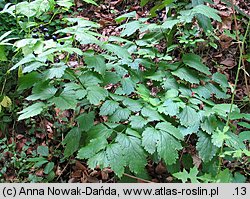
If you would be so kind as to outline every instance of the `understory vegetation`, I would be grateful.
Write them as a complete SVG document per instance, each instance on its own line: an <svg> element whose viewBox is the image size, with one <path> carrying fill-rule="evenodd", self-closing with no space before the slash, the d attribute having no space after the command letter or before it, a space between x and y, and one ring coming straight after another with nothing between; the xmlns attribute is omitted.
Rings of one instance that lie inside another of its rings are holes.
<svg viewBox="0 0 250 199"><path fill-rule="evenodd" d="M250 58L249 34L250 18L244 6L250 6L242 1L223 0L219 1L205 0L142 0L137 2L131 1L58 0L8 1L0 0L0 17L1 23L0 34L0 182L183 182L250 182L249 142L250 138L250 92L249 88Z"/></svg>

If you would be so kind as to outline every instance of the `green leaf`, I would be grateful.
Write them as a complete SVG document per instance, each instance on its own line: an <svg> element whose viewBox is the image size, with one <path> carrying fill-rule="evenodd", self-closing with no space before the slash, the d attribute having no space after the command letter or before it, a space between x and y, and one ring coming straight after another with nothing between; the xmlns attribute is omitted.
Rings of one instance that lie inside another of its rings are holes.
<svg viewBox="0 0 250 199"><path fill-rule="evenodd" d="M145 150L151 154L153 154L156 150L156 144L159 140L158 139L159 135L158 130L154 129L156 128L149 127L145 129L142 134L142 145L145 149Z"/></svg>
<svg viewBox="0 0 250 199"><path fill-rule="evenodd" d="M185 106L178 116L180 119L180 121L181 125L186 126L186 127L195 125L200 122L200 115L195 111L196 110L192 108L189 106Z"/></svg>
<svg viewBox="0 0 250 199"><path fill-rule="evenodd" d="M50 85L48 81L43 81L45 82L40 82L34 85L33 89L32 90L32 95L31 95L25 99L29 100L39 100L37 99L43 100L48 99L54 96L57 90L53 85Z"/></svg>
<svg viewBox="0 0 250 199"><path fill-rule="evenodd" d="M73 1L71 0L57 0L56 3L58 5L62 7L64 7L68 9L73 5Z"/></svg>
<svg viewBox="0 0 250 199"><path fill-rule="evenodd" d="M92 56L86 56L84 60L87 65L88 68L93 68L94 70L95 71L102 75L104 75L106 70L106 66L105 59L103 56L99 55L94 55Z"/></svg>
<svg viewBox="0 0 250 199"><path fill-rule="evenodd" d="M227 136L226 133L227 131L222 130L224 131L222 131L217 127L216 131L212 134L211 139L212 137L212 142L215 146L219 147L223 147L221 146L223 145L225 140L229 138L228 134Z"/></svg>
<svg viewBox="0 0 250 199"><path fill-rule="evenodd" d="M209 117L204 119L204 121L201 125L202 130L206 132L211 135L215 130L218 124L217 124L218 122L216 116L212 115L210 116Z"/></svg>
<svg viewBox="0 0 250 199"><path fill-rule="evenodd" d="M143 128L148 122L147 120L140 116L132 116L129 118L131 127L137 129Z"/></svg>
<svg viewBox="0 0 250 199"><path fill-rule="evenodd" d="M76 106L78 102L75 95L76 92L74 91L68 92L70 91L63 91L58 97L54 97L48 101L51 101L49 102L56 104L54 105L62 111L68 109L74 109Z"/></svg>
<svg viewBox="0 0 250 199"><path fill-rule="evenodd" d="M147 87L142 84L139 84L136 89L137 91L137 92L144 101L148 102L148 101L150 97L150 91L146 88Z"/></svg>
<svg viewBox="0 0 250 199"><path fill-rule="evenodd" d="M109 164L111 168L120 179L124 173L124 167L126 164L126 159L125 161L123 150L120 144L114 143L116 144L113 144L109 145L106 149L107 158L109 159Z"/></svg>
<svg viewBox="0 0 250 199"><path fill-rule="evenodd" d="M71 156L73 153L79 149L79 144L81 137L81 133L78 128L74 127L76 128L72 128L67 134L65 138L62 142L63 145L66 145L64 152L64 156L67 157Z"/></svg>
<svg viewBox="0 0 250 199"><path fill-rule="evenodd" d="M233 178L231 171L227 168L228 169L222 170L221 169L219 173L216 177L216 182L219 183L228 183L232 182Z"/></svg>
<svg viewBox="0 0 250 199"><path fill-rule="evenodd" d="M196 147L198 151L200 158L205 162L207 162L211 160L216 154L218 150L218 148L214 145L213 145L212 141L211 136L205 133L200 131L198 134L198 142Z"/></svg>
<svg viewBox="0 0 250 199"><path fill-rule="evenodd" d="M153 129L155 128L148 127L143 131L142 138L142 146L144 146L145 150L152 154L157 150L157 152L160 158L163 158L166 164L170 165L175 163L175 162L178 157L178 150L182 149L182 147L179 141L166 131L159 130Z"/></svg>
<svg viewBox="0 0 250 199"><path fill-rule="evenodd" d="M119 103L115 101L111 100L106 100L108 101L105 101L102 105L100 109L100 115L104 116L105 115L111 115L116 111L119 106Z"/></svg>
<svg viewBox="0 0 250 199"><path fill-rule="evenodd" d="M229 87L228 80L226 76L227 75L222 74L218 72L217 72L213 74L212 79L214 81L218 83L219 85L220 83L221 88L224 89L228 88Z"/></svg>
<svg viewBox="0 0 250 199"><path fill-rule="evenodd" d="M168 122L160 122L162 123L158 123L155 127L155 128L160 130L165 131L176 138L176 139L180 140L184 140L184 138L182 134L181 134L179 129L178 129L170 123Z"/></svg>
<svg viewBox="0 0 250 199"><path fill-rule="evenodd" d="M18 121L32 117L37 115L41 113L43 109L46 105L44 104L45 103L40 102L36 103L24 109L20 112L18 113L21 114L18 118Z"/></svg>
<svg viewBox="0 0 250 199"><path fill-rule="evenodd" d="M141 26L141 25L139 21L131 21L131 22L123 24L124 25L119 26L119 28L123 29L120 34L121 37L128 36L130 36L134 34Z"/></svg>
<svg viewBox="0 0 250 199"><path fill-rule="evenodd" d="M90 72L87 72L81 75L80 76L79 78L82 84L86 87L95 86L102 82L95 74Z"/></svg>
<svg viewBox="0 0 250 199"><path fill-rule="evenodd" d="M5 47L1 45L0 46L0 61L7 61L8 60L6 56ZM0 39L0 41L1 41L1 40Z"/></svg>
<svg viewBox="0 0 250 199"><path fill-rule="evenodd" d="M93 0L83 0L84 2L92 4L98 6L98 4Z"/></svg>
<svg viewBox="0 0 250 199"><path fill-rule="evenodd" d="M87 135L86 142L91 142L89 141L95 139L99 137L103 137L107 139L110 137L113 131L113 130L108 128L108 127L103 124L98 124L94 126L89 130L88 129Z"/></svg>
<svg viewBox="0 0 250 199"><path fill-rule="evenodd" d="M107 44L103 47L105 48L110 52L114 53L116 55L120 58L126 60L131 59L131 57L127 50L127 49L117 45L113 44Z"/></svg>
<svg viewBox="0 0 250 199"><path fill-rule="evenodd" d="M45 63L37 62L32 62L32 63L28 65L23 68L23 73L29 73L35 70L36 70L41 67L47 65Z"/></svg>
<svg viewBox="0 0 250 199"><path fill-rule="evenodd" d="M207 75L211 75L211 72L210 72L208 67L204 65L201 61L202 60L201 57L195 54L191 53L187 54L184 54L182 58L183 58L183 62L188 66L197 70L200 72L205 73Z"/></svg>
<svg viewBox="0 0 250 199"><path fill-rule="evenodd" d="M54 166L54 162L50 162L45 166L44 171L45 172L43 173L48 174L53 170Z"/></svg>
<svg viewBox="0 0 250 199"><path fill-rule="evenodd" d="M47 157L49 155L49 151L48 146L38 146L37 148L37 152L39 155Z"/></svg>
<svg viewBox="0 0 250 199"><path fill-rule="evenodd" d="M125 98L123 101L123 104L130 110L134 112L138 112L142 109L142 105L140 101L141 100L134 100L129 98Z"/></svg>
<svg viewBox="0 0 250 199"><path fill-rule="evenodd" d="M22 90L29 88L31 88L35 83L40 82L41 78L41 75L37 72L31 72L31 73L24 75L20 77L19 77L18 81L19 85L18 89L19 91Z"/></svg>
<svg viewBox="0 0 250 199"><path fill-rule="evenodd" d="M175 173L172 175L183 182L181 183L184 183L188 181L189 174L188 173L184 168L182 172Z"/></svg>
<svg viewBox="0 0 250 199"><path fill-rule="evenodd" d="M136 174L145 172L144 169L145 165L147 164L146 155L142 147L141 146L141 142L139 138L131 136L128 136L124 134L118 134L118 137L117 135L116 140L121 146L125 160L129 167L132 172L136 173Z"/></svg>
<svg viewBox="0 0 250 199"><path fill-rule="evenodd" d="M189 174L184 168L183 172L174 173L173 176L181 180L182 180L183 183L187 182L188 178L189 179L191 180L191 183L199 183L198 179L197 181L197 176L199 172L197 168L198 167L193 167L192 169L191 167Z"/></svg>
<svg viewBox="0 0 250 199"><path fill-rule="evenodd" d="M146 107L145 107L141 110L141 114L145 117L146 117L148 121L157 121L164 120L162 116L153 108L149 106Z"/></svg>
<svg viewBox="0 0 250 199"><path fill-rule="evenodd" d="M215 97L219 99L227 99L231 96L229 95L227 95L226 92L221 90L221 88L216 85L214 85L210 83L209 83L205 85L205 88L209 90L211 93L215 94Z"/></svg>
<svg viewBox="0 0 250 199"><path fill-rule="evenodd" d="M123 121L128 119L131 113L131 111L129 109L125 108L121 108L119 107L110 118L110 121L114 122L118 122Z"/></svg>
<svg viewBox="0 0 250 199"><path fill-rule="evenodd" d="M175 103L171 100L173 99L169 99L165 101L162 105L158 107L158 111L161 113L163 113L170 116L174 116L178 114L179 112L179 103Z"/></svg>
<svg viewBox="0 0 250 199"><path fill-rule="evenodd" d="M173 75L178 77L182 80L184 80L193 84L199 84L200 81L199 80L197 77L198 77L198 74L194 71L193 70L182 67L182 68L177 69L176 71L172 72Z"/></svg>
<svg viewBox="0 0 250 199"><path fill-rule="evenodd" d="M106 89L105 91L105 89L98 86L90 86L92 87L88 87L87 90L88 91L87 98L91 104L96 105L97 105L108 96L108 93Z"/></svg>
<svg viewBox="0 0 250 199"><path fill-rule="evenodd" d="M172 29L176 24L180 22L179 20L167 20L160 26L164 29Z"/></svg>
<svg viewBox="0 0 250 199"><path fill-rule="evenodd" d="M140 3L141 8L142 7L146 5L149 1L150 0L141 0Z"/></svg>
<svg viewBox="0 0 250 199"><path fill-rule="evenodd" d="M136 84L130 79L132 78L123 78L121 81L122 88L125 94L128 95L132 93L132 91L133 93L135 89L134 88Z"/></svg>
<svg viewBox="0 0 250 199"><path fill-rule="evenodd" d="M211 109L219 115L225 117L227 117L228 113L230 112L231 104L217 104ZM232 111L234 111L238 108L237 107L236 105L232 105Z"/></svg>
<svg viewBox="0 0 250 199"><path fill-rule="evenodd" d="M95 155L89 158L88 163L89 167L93 169L97 167L95 166L99 166L100 168L111 167L112 171L113 169L114 171L118 177L122 177L122 176L124 172L124 166L126 166L126 160L124 159L123 152L121 145L117 143L115 143L107 146L106 149L99 152Z"/></svg>
<svg viewBox="0 0 250 199"><path fill-rule="evenodd" d="M61 78L64 74L67 67L65 64L59 63L58 64L54 64L52 65L53 67L46 71L45 74L45 79Z"/></svg>
<svg viewBox="0 0 250 199"><path fill-rule="evenodd" d="M77 158L82 159L88 159L92 157L97 153L106 147L108 144L107 140L103 137L100 137L92 140L90 140L90 142L87 146L83 147L78 151Z"/></svg>
<svg viewBox="0 0 250 199"><path fill-rule="evenodd" d="M194 13L199 14L205 15L206 17L211 18L217 21L221 22L221 18L220 17L217 13L218 13L218 11L212 8L205 5L199 5L195 7L192 10Z"/></svg>
<svg viewBox="0 0 250 199"><path fill-rule="evenodd" d="M79 125L80 130L85 131L89 131L87 130L91 129L92 126L94 126L95 113L92 111L88 113L83 113L79 116L76 119Z"/></svg>

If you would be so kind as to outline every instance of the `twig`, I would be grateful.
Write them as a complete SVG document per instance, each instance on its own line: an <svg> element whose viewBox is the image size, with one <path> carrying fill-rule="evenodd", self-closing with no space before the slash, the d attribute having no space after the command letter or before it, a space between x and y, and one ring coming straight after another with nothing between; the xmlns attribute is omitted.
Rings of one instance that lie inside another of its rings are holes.
<svg viewBox="0 0 250 199"><path fill-rule="evenodd" d="M124 173L123 175L134 179L139 180L143 182L150 183L154 183L154 182L143 179L135 176L129 175L131 174Z"/></svg>
<svg viewBox="0 0 250 199"><path fill-rule="evenodd" d="M68 166L70 161L68 161L66 165L63 169L60 174L57 178L56 181L60 180L59 179L62 175Z"/></svg>

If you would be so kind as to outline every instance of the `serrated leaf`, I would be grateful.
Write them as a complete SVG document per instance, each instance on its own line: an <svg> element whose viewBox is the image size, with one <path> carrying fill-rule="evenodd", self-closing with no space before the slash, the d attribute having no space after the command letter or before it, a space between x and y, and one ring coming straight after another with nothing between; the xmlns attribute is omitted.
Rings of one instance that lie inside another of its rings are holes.
<svg viewBox="0 0 250 199"><path fill-rule="evenodd" d="M151 154L153 154L156 150L156 144L158 141L158 136L159 138L158 132L159 131L154 128L150 127L149 127L145 129L142 134L142 145L145 149L145 150Z"/></svg>
<svg viewBox="0 0 250 199"><path fill-rule="evenodd" d="M160 130L165 131L176 138L180 140L183 140L184 138L182 134L181 134L179 129L172 125L171 123L167 122L160 122L162 123L158 123L155 127L155 128Z"/></svg>
<svg viewBox="0 0 250 199"><path fill-rule="evenodd" d="M40 102L36 103L24 109L20 112L18 113L21 114L18 118L18 121L32 117L37 115L41 113L43 109L46 105L44 104L45 103Z"/></svg>
<svg viewBox="0 0 250 199"><path fill-rule="evenodd" d="M167 20L160 26L164 29L172 29L176 24L180 22L179 20Z"/></svg>
<svg viewBox="0 0 250 199"><path fill-rule="evenodd" d="M148 121L157 121L164 120L162 116L153 108L149 106L146 107L145 107L141 110L141 114L145 117L146 117Z"/></svg>
<svg viewBox="0 0 250 199"><path fill-rule="evenodd" d="M156 148L159 157L162 158L165 162L166 164L170 165L176 162L176 160L178 157L178 150L182 149L181 143L179 141L166 131L158 130L148 127L150 128L146 128L142 135L143 136L142 140L142 144L147 151L151 153L154 153Z"/></svg>
<svg viewBox="0 0 250 199"><path fill-rule="evenodd" d="M226 135L226 133L220 130L219 129L218 127L217 130L213 133L211 137L213 139L211 140L214 145L218 147L222 147L222 144L223 146L225 140L229 138L230 137Z"/></svg>
<svg viewBox="0 0 250 199"><path fill-rule="evenodd" d="M190 126L188 127L178 126L178 128L183 136L189 135L193 133L197 133L199 129L200 125L199 127L199 124L195 124L197 125Z"/></svg>
<svg viewBox="0 0 250 199"><path fill-rule="evenodd" d="M81 75L80 76L79 78L82 84L86 87L95 86L102 82L95 74L90 72L87 72Z"/></svg>
<svg viewBox="0 0 250 199"><path fill-rule="evenodd" d="M208 67L201 62L201 57L195 54L191 53L187 54L184 54L183 57L183 61L185 65L186 63L186 65L199 71L200 72L205 73L207 75L211 75L211 72L210 72Z"/></svg>
<svg viewBox="0 0 250 199"><path fill-rule="evenodd" d="M116 111L119 106L119 103L115 101L111 100L106 100L108 101L105 101L102 105L100 109L100 115L104 116L105 115L111 115Z"/></svg>
<svg viewBox="0 0 250 199"><path fill-rule="evenodd" d="M141 84L139 84L136 89L137 91L137 92L143 100L148 101L150 97L150 91L146 88L147 87Z"/></svg>
<svg viewBox="0 0 250 199"><path fill-rule="evenodd" d="M196 147L197 150L201 159L205 162L207 162L211 160L216 154L218 150L218 148L214 145L213 145L212 141L211 136L205 133L200 131L198 134L198 141Z"/></svg>
<svg viewBox="0 0 250 199"><path fill-rule="evenodd" d="M195 125L200 122L200 115L195 111L196 110L192 108L189 106L185 106L178 116L180 119L180 121L181 125L186 126L186 127Z"/></svg>
<svg viewBox="0 0 250 199"><path fill-rule="evenodd" d="M147 163L146 156L146 155L142 147L141 148L141 143L140 139L137 138L132 136L128 136L124 134L118 134L117 138L116 136L116 141L121 145L123 152L123 154L127 164L132 172L137 173L135 174L144 172L144 168Z"/></svg>
<svg viewBox="0 0 250 199"><path fill-rule="evenodd" d="M62 142L63 145L66 145L64 152L64 156L67 157L71 156L71 155L79 149L79 144L81 137L81 133L78 128L74 127L76 128L72 128L67 134L65 138Z"/></svg>
<svg viewBox="0 0 250 199"><path fill-rule="evenodd" d="M23 68L23 73L29 73L35 70L36 70L41 67L47 65L45 63L37 62L32 62L32 63L28 65Z"/></svg>
<svg viewBox="0 0 250 199"><path fill-rule="evenodd" d="M194 13L199 14L205 15L206 17L211 18L217 21L221 22L221 18L220 17L217 13L218 13L218 11L212 8L205 5L199 5L195 7L192 10Z"/></svg>
<svg viewBox="0 0 250 199"><path fill-rule="evenodd" d="M122 29L121 33L120 34L121 37L128 36L130 36L134 34L141 26L140 22L138 21L131 21L131 22L124 24L118 27Z"/></svg>
<svg viewBox="0 0 250 199"><path fill-rule="evenodd" d="M123 121L128 119L131 113L131 111L129 109L125 108L121 108L119 107L110 118L110 121L114 122L118 122Z"/></svg>
<svg viewBox="0 0 250 199"><path fill-rule="evenodd" d="M182 67L182 68L177 69L176 71L172 72L173 75L178 77L182 80L184 80L193 84L199 84L200 81L199 80L197 77L198 77L198 74L194 71L193 70Z"/></svg>
<svg viewBox="0 0 250 199"><path fill-rule="evenodd" d="M47 71L45 74L45 79L61 78L64 74L67 67L66 65L62 64L53 64L53 66L52 64L53 68L51 68L48 70Z"/></svg>
<svg viewBox="0 0 250 199"><path fill-rule="evenodd" d="M125 98L125 100L123 100L123 104L130 110L134 112L137 112L141 110L142 109L142 105L140 101L141 100L134 100L129 98Z"/></svg>
<svg viewBox="0 0 250 199"><path fill-rule="evenodd" d="M219 115L225 117L227 117L228 113L230 112L231 104L217 104L211 109L214 111ZM238 108L237 107L236 105L232 105L232 111L234 111Z"/></svg>
<svg viewBox="0 0 250 199"><path fill-rule="evenodd" d="M111 168L119 178L122 177L123 174L125 169L124 170L124 166L126 166L126 162L123 155L123 151L120 145L116 143L114 144L112 144L107 147L106 150L107 157L109 161L109 164Z"/></svg>
<svg viewBox="0 0 250 199"><path fill-rule="evenodd" d="M175 103L171 100L173 99L169 99L165 101L162 105L158 107L158 111L161 113L163 113L170 116L174 116L178 114L179 112L179 103Z"/></svg>
<svg viewBox="0 0 250 199"><path fill-rule="evenodd" d="M132 116L129 118L131 127L137 129L143 128L148 122L147 120L140 116Z"/></svg>
<svg viewBox="0 0 250 199"><path fill-rule="evenodd" d="M225 88L229 87L228 80L226 76L227 75L222 74L218 72L214 73L212 76L212 80L218 83L218 85L219 83L222 89L227 89Z"/></svg>
<svg viewBox="0 0 250 199"><path fill-rule="evenodd" d="M34 85L34 86L32 90L32 95L31 95L25 99L30 100L36 100L40 99L41 100L45 100L50 98L54 96L57 90L53 85L49 84L49 82L45 81L44 82L40 82Z"/></svg>
<svg viewBox="0 0 250 199"><path fill-rule="evenodd" d="M188 172L184 169L182 172L175 173L172 175L183 182L181 183L184 183L188 181L188 176L189 176Z"/></svg>
<svg viewBox="0 0 250 199"><path fill-rule="evenodd" d="M215 94L215 97L219 99L227 99L231 96L229 95L227 95L226 92L221 90L221 88L220 88L216 85L214 85L210 83L209 83L205 85L205 88L209 90L211 93Z"/></svg>
<svg viewBox="0 0 250 199"><path fill-rule="evenodd" d="M195 167L191 168L189 173L184 169L182 172L174 173L173 176L181 180L182 180L183 183L187 182L188 179L192 180L191 181L191 183L199 183L198 179L197 181L197 176L199 172L197 168L198 167Z"/></svg>
<svg viewBox="0 0 250 199"><path fill-rule="evenodd" d="M134 92L135 83L130 79L132 78L123 78L121 81L122 88L125 94L128 95L132 93L133 92Z"/></svg>
<svg viewBox="0 0 250 199"><path fill-rule="evenodd" d="M90 142L87 146L83 147L78 151L77 158L82 159L87 159L92 157L97 153L106 147L108 144L107 140L104 137L100 137L92 140L90 140Z"/></svg>
<svg viewBox="0 0 250 199"><path fill-rule="evenodd" d="M92 111L88 113L83 113L79 116L76 119L79 125L79 128L83 131L87 131L94 125L95 113Z"/></svg>
<svg viewBox="0 0 250 199"><path fill-rule="evenodd" d="M94 70L95 71L102 75L104 75L105 71L106 71L106 67L105 58L103 56L99 55L95 55L91 56L86 56L84 60L87 65L88 68L93 68Z"/></svg>
<svg viewBox="0 0 250 199"><path fill-rule="evenodd" d="M110 137L113 131L113 130L108 128L108 127L103 124L99 124L94 126L89 130L88 129L86 141L88 141L88 142L93 139L95 139L99 137L103 137L107 139L108 138Z"/></svg>
<svg viewBox="0 0 250 199"><path fill-rule="evenodd" d="M88 87L87 90L88 91L87 98L91 104L96 105L97 105L108 96L108 93L106 89L105 91L105 89L98 86L90 86L92 87Z"/></svg>
<svg viewBox="0 0 250 199"><path fill-rule="evenodd" d="M126 60L131 59L131 57L127 50L127 49L117 45L113 44L107 44L103 47L105 48L109 51L115 54L116 55L120 58Z"/></svg>
<svg viewBox="0 0 250 199"><path fill-rule="evenodd" d="M74 91L68 92L70 91L64 91L57 97L53 97L51 100L50 98L50 102L54 103L58 109L59 108L62 111L68 109L74 109L76 106L78 102L76 98L75 93Z"/></svg>
<svg viewBox="0 0 250 199"><path fill-rule="evenodd" d="M215 130L218 124L217 123L217 118L213 115L210 116L204 119L204 121L201 125L202 130L207 132L207 133L211 135Z"/></svg>

